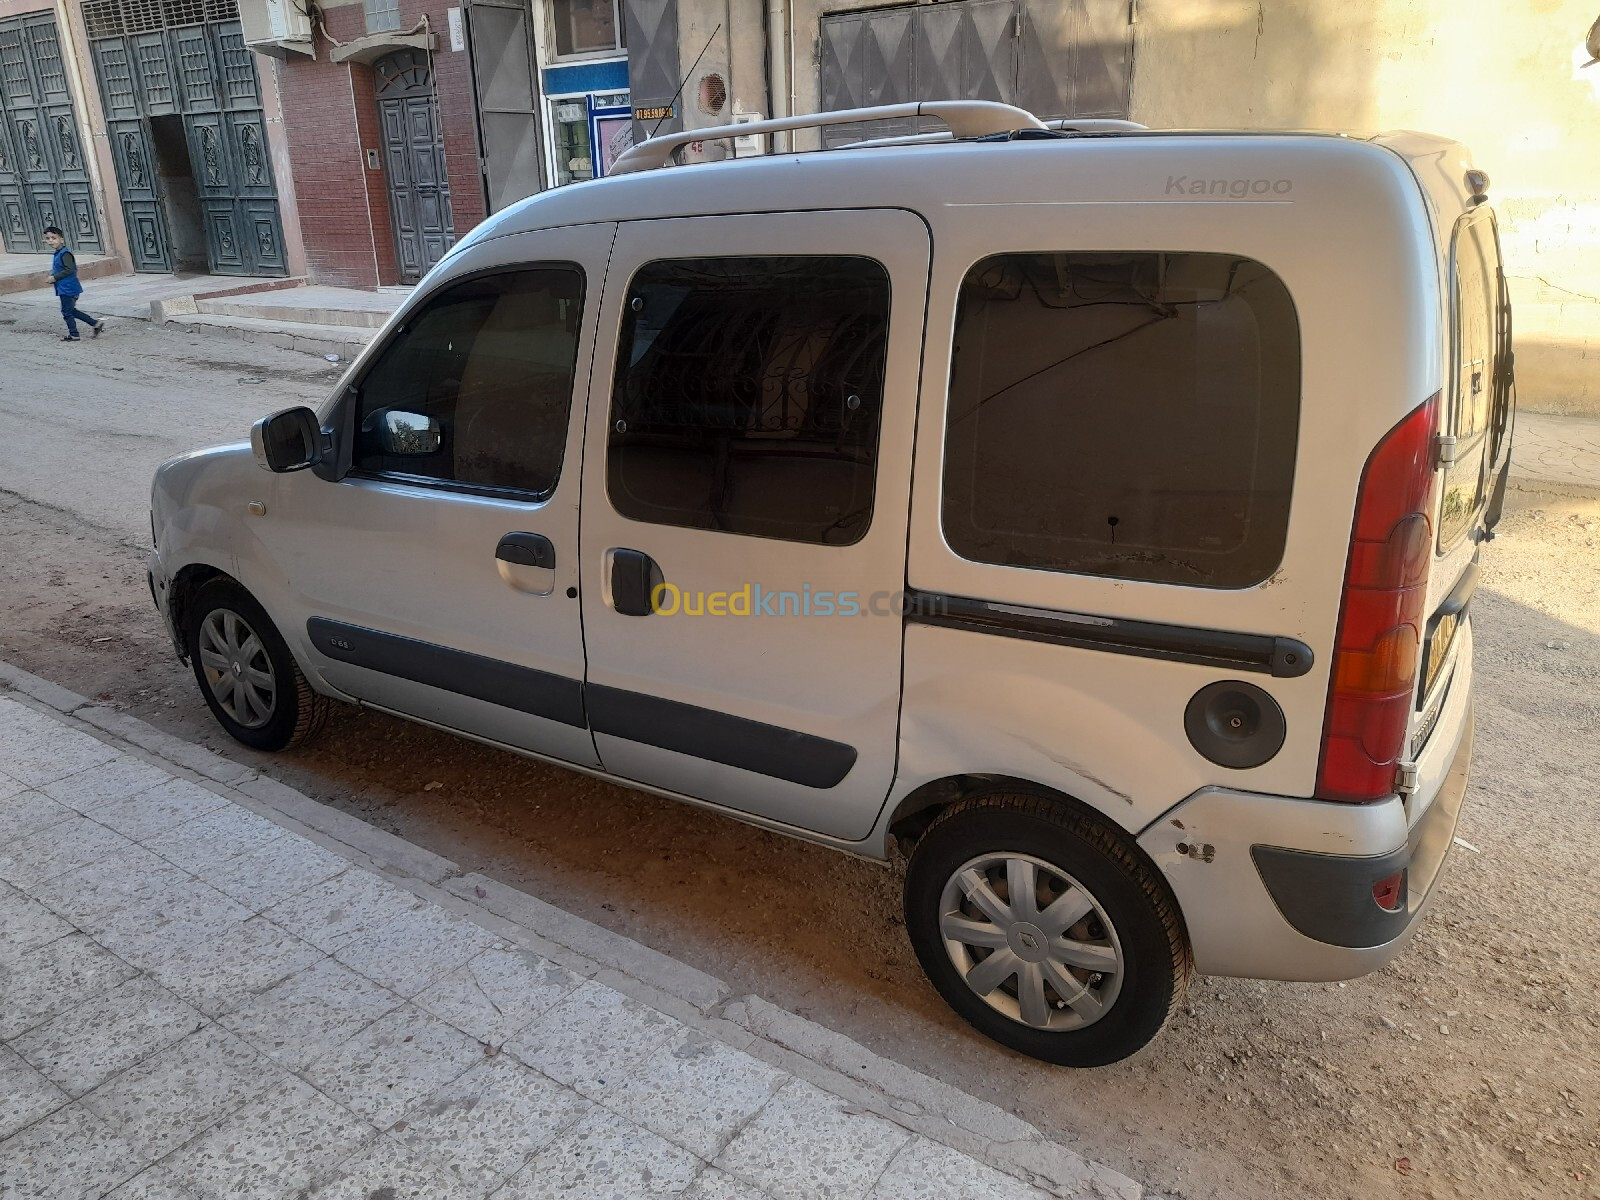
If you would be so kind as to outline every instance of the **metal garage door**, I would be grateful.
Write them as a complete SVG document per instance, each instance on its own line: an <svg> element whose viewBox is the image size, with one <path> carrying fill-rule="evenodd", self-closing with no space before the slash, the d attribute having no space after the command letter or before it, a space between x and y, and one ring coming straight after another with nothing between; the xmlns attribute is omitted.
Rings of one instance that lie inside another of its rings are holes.
<svg viewBox="0 0 1600 1200"><path fill-rule="evenodd" d="M1127 117L1133 47L1128 0L954 0L948 3L830 14L821 19L821 109L832 110L932 99L986 99L1015 104L1043 117ZM896 136L944 126L928 120L828 127L824 132L825 145L840 145L866 137Z"/></svg>

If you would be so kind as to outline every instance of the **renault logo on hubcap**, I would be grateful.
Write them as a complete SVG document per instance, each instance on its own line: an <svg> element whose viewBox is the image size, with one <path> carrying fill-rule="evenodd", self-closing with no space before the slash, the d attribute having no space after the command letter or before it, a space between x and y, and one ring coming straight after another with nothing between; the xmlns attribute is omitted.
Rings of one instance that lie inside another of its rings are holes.
<svg viewBox="0 0 1600 1200"><path fill-rule="evenodd" d="M1007 934L1009 947L1018 957L1027 962L1040 962L1047 958L1049 953L1049 939L1039 927L1029 922L1017 922L1010 927Z"/></svg>

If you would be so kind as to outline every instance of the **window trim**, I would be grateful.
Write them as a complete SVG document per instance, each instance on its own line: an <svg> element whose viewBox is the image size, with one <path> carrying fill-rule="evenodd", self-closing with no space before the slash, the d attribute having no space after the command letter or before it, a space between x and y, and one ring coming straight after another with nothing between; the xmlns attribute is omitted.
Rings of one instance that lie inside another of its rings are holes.
<svg viewBox="0 0 1600 1200"><path fill-rule="evenodd" d="M580 390L580 371L590 289L589 272L576 260L531 260L525 263L487 267L449 277L406 309L404 317L364 361L359 377L344 386L333 421L349 451L349 464L341 479L357 479L467 495L484 499L498 499L534 505L546 504L554 497L566 475L567 451ZM532 270L571 268L582 280L582 297L586 308L580 311L578 338L574 353L572 396L567 407L567 444L563 445L561 468L551 486L543 492L391 471L362 470L356 459L357 426L366 380L394 343L412 328L415 318L435 298L458 285L494 276L516 274ZM581 388L587 395L587 384Z"/></svg>
<svg viewBox="0 0 1600 1200"><path fill-rule="evenodd" d="M1103 581L1114 586L1129 584L1208 592L1242 594L1267 586L1282 568L1288 550L1300 468L1301 437L1305 428L1305 334L1299 304L1287 280L1277 268L1254 254L1236 250L1202 249L1129 249L1119 247L1056 246L1049 248L1018 248L988 251L971 260L962 270L951 309L950 355L945 366L943 419L939 435L938 482L938 533L944 549L961 563L985 570L1021 571L1051 579ZM1297 364L1294 399L1294 452L1284 513L1284 536L1271 569L1253 582L1240 585L1186 582L1025 564L996 563L970 557L952 544L945 524L946 480L951 461L949 438L951 413L950 393L954 378L955 329L960 310L962 288L977 265L996 258L1080 254L1125 255L1204 255L1233 258L1252 263L1269 273L1286 295L1296 335Z"/></svg>
<svg viewBox="0 0 1600 1200"><path fill-rule="evenodd" d="M638 263L619 291L624 307L617 312L619 320L615 358L611 364L605 401L607 431L612 428L618 381L622 376L622 362L629 345L623 338L630 313L626 309L626 300L640 274L648 267L663 263L770 258L857 259L870 263L883 273L886 330L876 434L872 449L872 475L865 522L857 536L846 542L825 542L773 534L704 528L700 526L654 521L623 513L611 493L611 445L608 431L603 464L603 487L611 513L619 519L654 528L680 529L803 546L846 550L860 545L869 535L878 510L879 469L883 445L883 403L889 387L889 340L887 331L895 324L895 273L888 263L867 253L837 252L808 254L758 253L703 254L688 256L652 258Z"/></svg>

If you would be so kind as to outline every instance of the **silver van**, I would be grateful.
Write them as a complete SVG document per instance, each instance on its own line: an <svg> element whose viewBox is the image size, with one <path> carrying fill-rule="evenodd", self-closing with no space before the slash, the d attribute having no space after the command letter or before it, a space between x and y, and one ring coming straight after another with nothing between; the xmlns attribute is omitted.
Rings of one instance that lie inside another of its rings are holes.
<svg viewBox="0 0 1600 1200"><path fill-rule="evenodd" d="M1435 891L1458 821L1473 739L1471 595L1504 488L1513 414L1510 314L1486 180L1456 144L1411 133L1378 137L1146 131L1120 123L1053 123L996 103L954 102L837 113L652 139L624 155L611 178L536 195L486 220L448 254L362 355L320 412L294 408L261 420L246 443L196 452L161 466L153 489L152 593L213 714L244 745L276 751L315 733L333 699L365 705L874 859L906 851L906 927L931 982L962 1018L1012 1049L1060 1064L1104 1065L1145 1046L1180 1001L1190 973L1327 981L1372 972L1399 953ZM944 121L950 133L663 170L686 141L906 116Z"/></svg>

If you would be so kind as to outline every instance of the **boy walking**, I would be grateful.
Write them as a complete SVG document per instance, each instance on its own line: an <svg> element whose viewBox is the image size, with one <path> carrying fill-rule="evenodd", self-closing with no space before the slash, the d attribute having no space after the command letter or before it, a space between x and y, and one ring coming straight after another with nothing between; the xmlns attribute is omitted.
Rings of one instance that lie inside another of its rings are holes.
<svg viewBox="0 0 1600 1200"><path fill-rule="evenodd" d="M80 341L77 322L82 320L91 327L93 338L102 333L104 323L77 309L76 302L84 291L77 275L77 268L74 256L66 247L65 235L60 228L52 226L44 229L44 241L54 252L51 275L67 330L63 341Z"/></svg>

